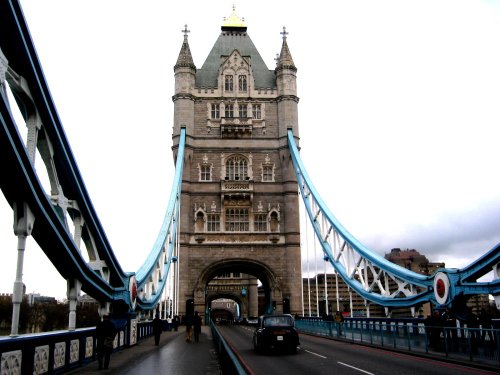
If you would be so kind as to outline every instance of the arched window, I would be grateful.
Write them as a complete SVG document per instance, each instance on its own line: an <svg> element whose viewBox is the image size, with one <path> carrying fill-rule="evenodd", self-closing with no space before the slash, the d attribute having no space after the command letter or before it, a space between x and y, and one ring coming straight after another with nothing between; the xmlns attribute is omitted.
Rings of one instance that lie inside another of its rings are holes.
<svg viewBox="0 0 500 375"><path fill-rule="evenodd" d="M238 79L239 83L239 91L246 92L247 90L247 76L245 75L239 75Z"/></svg>
<svg viewBox="0 0 500 375"><path fill-rule="evenodd" d="M225 78L225 91L233 91L233 75L226 75Z"/></svg>
<svg viewBox="0 0 500 375"><path fill-rule="evenodd" d="M226 179L231 180L246 180L248 176L248 165L246 159L240 156L234 156L229 158L226 162Z"/></svg>
<svg viewBox="0 0 500 375"><path fill-rule="evenodd" d="M211 166L207 165L202 165L200 168L200 181L211 181Z"/></svg>

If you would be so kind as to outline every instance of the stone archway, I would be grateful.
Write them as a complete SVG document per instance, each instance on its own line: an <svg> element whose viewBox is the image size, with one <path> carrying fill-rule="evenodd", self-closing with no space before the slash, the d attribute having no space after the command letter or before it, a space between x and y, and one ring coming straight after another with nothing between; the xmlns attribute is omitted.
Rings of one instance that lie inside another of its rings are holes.
<svg viewBox="0 0 500 375"><path fill-rule="evenodd" d="M207 317L213 318L212 314L214 311L214 309L219 309L232 310L228 307L225 307L218 305L215 306L212 304L218 300L231 300L238 305L238 309L240 313L246 308L247 301L241 296L234 293L222 293L220 294L211 294L213 295L208 294L206 298L206 307L207 305L206 314L206 323L208 323ZM233 310L231 313L234 319L235 319L240 316L235 313L237 312Z"/></svg>
<svg viewBox="0 0 500 375"><path fill-rule="evenodd" d="M250 259L233 258L213 262L203 269L195 283L194 292L195 309L207 312L208 302L218 296L225 296L239 302L242 309L242 316L259 316L257 286L250 288L243 293L243 286L241 290L236 289L220 291L216 290L208 290L209 283L218 275L231 272L236 272L250 275L261 281L264 294L264 305L263 309L260 313L282 312L283 308L282 287L278 278L273 270L266 265L259 261Z"/></svg>

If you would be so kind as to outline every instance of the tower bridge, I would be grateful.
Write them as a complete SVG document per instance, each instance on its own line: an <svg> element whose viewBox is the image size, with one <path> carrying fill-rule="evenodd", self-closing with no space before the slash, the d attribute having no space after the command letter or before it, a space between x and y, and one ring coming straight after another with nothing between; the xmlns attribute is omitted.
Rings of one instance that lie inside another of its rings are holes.
<svg viewBox="0 0 500 375"><path fill-rule="evenodd" d="M222 25L220 34L202 66L196 67L191 54L187 25L174 69L175 81L173 100L174 111L172 145L175 162L175 173L169 202L157 240L137 272L124 271L116 258L95 212L59 118L19 4L13 0L0 3L0 68L1 100L0 159L2 163L0 187L14 215L14 234L19 238L17 272L13 294L12 337L19 334L17 325L22 294L22 271L26 237L33 236L55 268L68 281L69 330L75 330L76 303L82 290L99 301L101 314L110 314L127 320L127 341L133 344L140 315L159 309L170 315L190 315L197 311L207 316L213 300L226 297L237 302L242 316L279 312L301 315L303 311L299 206L302 202L324 256L351 290L367 301L384 306L388 313L392 307L412 307L428 302L444 308L475 294L492 294L500 305L500 258L499 245L487 251L476 261L462 270L442 269L432 276L422 275L390 263L363 245L342 226L323 201L308 175L299 154L297 70L287 42L287 31L283 28L280 54L273 69L267 67L250 37L244 22L233 13ZM21 109L28 132L26 144L19 134L26 129L16 124L11 109L15 104ZM43 163L50 182L50 192L43 190L34 163ZM493 268L496 279L490 282L476 281ZM172 305L164 309L164 290L173 298ZM259 308L258 287L263 291L263 302ZM7 100L7 90L12 92L16 103ZM35 150L41 155L41 160L35 160Z"/></svg>

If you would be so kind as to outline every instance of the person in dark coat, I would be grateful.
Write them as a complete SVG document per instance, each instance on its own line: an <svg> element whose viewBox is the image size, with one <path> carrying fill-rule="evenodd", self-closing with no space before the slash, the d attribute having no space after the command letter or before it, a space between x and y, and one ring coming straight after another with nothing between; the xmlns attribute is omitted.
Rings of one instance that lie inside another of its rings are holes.
<svg viewBox="0 0 500 375"><path fill-rule="evenodd" d="M202 320L197 311L196 310L193 320L194 338L195 342L199 342L199 338L201 331Z"/></svg>
<svg viewBox="0 0 500 375"><path fill-rule="evenodd" d="M424 323L426 328L427 334L429 338L429 344L430 348L437 351L441 350L440 340L441 330L442 332L441 325L441 320L440 316L439 311L435 310L432 314L426 318Z"/></svg>
<svg viewBox="0 0 500 375"><path fill-rule="evenodd" d="M159 344L160 337L162 332L162 328L163 323L161 319L160 320L159 315L157 312L153 320L152 325L155 343L156 346L160 345Z"/></svg>
<svg viewBox="0 0 500 375"><path fill-rule="evenodd" d="M110 361L110 357L113 350L113 346L114 340L116 333L116 329L112 321L110 320L108 315L104 315L102 320L96 327L97 346L98 362L99 369L103 369L103 359L104 361L104 369L108 369Z"/></svg>
<svg viewBox="0 0 500 375"><path fill-rule="evenodd" d="M334 319L336 325L337 331L337 336L341 336L342 334L342 325L344 321L344 318L341 312L337 310L335 314Z"/></svg>

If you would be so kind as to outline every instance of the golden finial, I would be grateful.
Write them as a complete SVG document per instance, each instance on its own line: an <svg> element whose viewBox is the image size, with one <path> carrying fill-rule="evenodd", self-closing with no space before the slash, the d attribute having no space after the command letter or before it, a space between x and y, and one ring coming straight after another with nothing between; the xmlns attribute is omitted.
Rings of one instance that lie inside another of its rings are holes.
<svg viewBox="0 0 500 375"><path fill-rule="evenodd" d="M244 18L241 18L237 16L236 12L236 8L234 4L233 4L232 8L232 12L230 16L228 18L224 17L224 20L223 27L243 27L247 26L244 23Z"/></svg>

